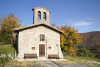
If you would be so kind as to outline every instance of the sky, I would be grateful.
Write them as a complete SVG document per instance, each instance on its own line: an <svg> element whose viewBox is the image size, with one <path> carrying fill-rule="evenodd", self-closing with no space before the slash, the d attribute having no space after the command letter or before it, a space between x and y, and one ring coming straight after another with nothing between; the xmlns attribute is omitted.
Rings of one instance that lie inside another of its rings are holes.
<svg viewBox="0 0 100 67"><path fill-rule="evenodd" d="M36 7L40 7L42 6L51 12L50 15L50 25L54 23L56 23L56 26L60 26L59 27L63 25L63 26L67 25L73 27L77 30L77 28L79 33L84 33L94 31L100 31L100 0L0 0L0 17L4 14L6 16L11 13L13 13L15 17L16 17L20 20L23 20L22 25L23 26L29 25L33 24L33 13L32 8Z"/></svg>

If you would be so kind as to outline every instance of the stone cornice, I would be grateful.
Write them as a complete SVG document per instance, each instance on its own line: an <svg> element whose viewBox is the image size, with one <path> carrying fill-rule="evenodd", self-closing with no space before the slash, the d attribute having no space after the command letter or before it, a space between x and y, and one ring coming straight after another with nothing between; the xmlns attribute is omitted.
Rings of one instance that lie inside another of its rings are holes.
<svg viewBox="0 0 100 67"><path fill-rule="evenodd" d="M31 10L38 9L42 8L50 13L50 11L45 8L43 6L39 7L36 7Z"/></svg>

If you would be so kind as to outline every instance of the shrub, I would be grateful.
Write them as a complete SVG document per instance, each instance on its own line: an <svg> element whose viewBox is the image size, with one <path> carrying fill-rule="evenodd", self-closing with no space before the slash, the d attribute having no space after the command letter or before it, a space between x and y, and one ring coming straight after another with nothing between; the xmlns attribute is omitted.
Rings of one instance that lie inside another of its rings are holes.
<svg viewBox="0 0 100 67"><path fill-rule="evenodd" d="M1 35L2 39L2 42L5 43L10 44L11 42L11 34L3 34Z"/></svg>
<svg viewBox="0 0 100 67"><path fill-rule="evenodd" d="M88 50L85 49L87 48L80 48L82 49L78 49L76 52L77 57L78 56L82 56L87 57L85 56L90 57L94 57L94 55Z"/></svg>

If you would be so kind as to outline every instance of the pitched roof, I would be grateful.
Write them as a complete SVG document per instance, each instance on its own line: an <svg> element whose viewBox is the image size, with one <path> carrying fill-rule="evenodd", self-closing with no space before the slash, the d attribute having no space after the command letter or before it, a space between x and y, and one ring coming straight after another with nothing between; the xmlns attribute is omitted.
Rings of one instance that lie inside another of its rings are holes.
<svg viewBox="0 0 100 67"><path fill-rule="evenodd" d="M16 28L15 27L14 32L25 29L37 26L45 26L58 32L62 34L64 32L52 26L48 25L44 23L40 23L38 24L34 24L22 27L18 28Z"/></svg>

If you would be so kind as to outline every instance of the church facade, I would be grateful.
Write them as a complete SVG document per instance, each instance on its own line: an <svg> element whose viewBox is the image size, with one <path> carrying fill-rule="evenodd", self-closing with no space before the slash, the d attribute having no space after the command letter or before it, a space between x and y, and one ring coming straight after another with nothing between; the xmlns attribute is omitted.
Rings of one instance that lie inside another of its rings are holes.
<svg viewBox="0 0 100 67"><path fill-rule="evenodd" d="M51 54L56 54L60 57L58 58L63 58L62 52L60 46L60 34L64 33L60 30L54 27L49 25L49 13L51 12L43 7L38 7L36 8L31 9L33 10L33 24L31 25L26 26L19 28L15 28L14 31L17 35L16 34L17 45L16 52L18 57L22 59L24 58L24 54L26 53L30 54L28 53L33 54L31 53L35 54L33 53L37 54L38 58L40 57L44 57L48 58L48 55Z"/></svg>

